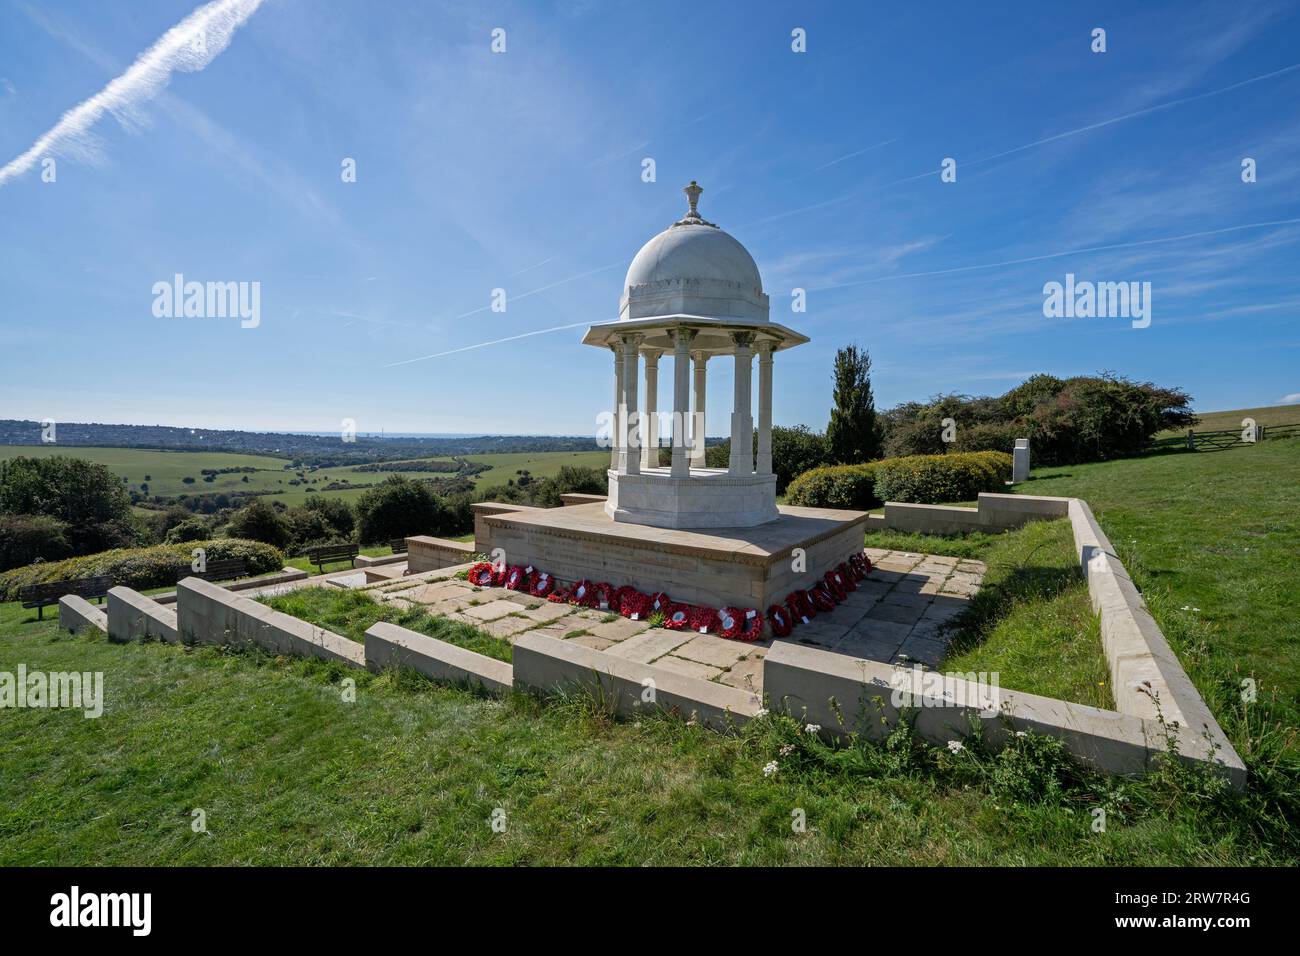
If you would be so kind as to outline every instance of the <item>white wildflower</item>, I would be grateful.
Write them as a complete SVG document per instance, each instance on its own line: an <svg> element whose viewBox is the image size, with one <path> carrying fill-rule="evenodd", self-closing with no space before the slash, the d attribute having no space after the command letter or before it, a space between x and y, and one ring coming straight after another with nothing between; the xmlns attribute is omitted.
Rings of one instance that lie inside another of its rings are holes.
<svg viewBox="0 0 1300 956"><path fill-rule="evenodd" d="M960 752L965 749L964 745L958 740L951 740L947 742L947 747L949 751L955 754Z"/></svg>
<svg viewBox="0 0 1300 956"><path fill-rule="evenodd" d="M822 726L815 724L809 723L804 728L806 733L812 734L816 734L820 732Z"/></svg>
<svg viewBox="0 0 1300 956"><path fill-rule="evenodd" d="M778 771L778 763L774 760L768 763L764 766L762 771L765 777L769 777L773 775Z"/></svg>

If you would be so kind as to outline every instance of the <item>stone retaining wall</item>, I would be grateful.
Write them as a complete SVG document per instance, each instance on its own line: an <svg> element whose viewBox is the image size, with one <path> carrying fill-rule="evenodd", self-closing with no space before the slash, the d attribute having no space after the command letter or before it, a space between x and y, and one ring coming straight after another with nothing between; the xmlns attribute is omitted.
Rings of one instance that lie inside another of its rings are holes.
<svg viewBox="0 0 1300 956"><path fill-rule="evenodd" d="M96 606L78 595L66 595L59 600L59 627L72 633L78 633L87 628L92 627L104 633L108 631L107 613L103 607Z"/></svg>
<svg viewBox="0 0 1300 956"><path fill-rule="evenodd" d="M408 573L418 573L437 570L466 562L476 549L474 544L427 536L413 536L406 539L408 550L406 558L408 565Z"/></svg>
<svg viewBox="0 0 1300 956"><path fill-rule="evenodd" d="M510 664L404 628L387 622L378 622L365 632L364 650L366 667L375 673L387 668L408 668L433 679L478 686L494 694L503 694L509 691L513 681L512 668Z"/></svg>
<svg viewBox="0 0 1300 956"><path fill-rule="evenodd" d="M256 646L276 654L296 654L361 666L365 664L364 649L361 644L236 594L197 578L187 578L178 585L177 618L181 638L189 643Z"/></svg>
<svg viewBox="0 0 1300 956"><path fill-rule="evenodd" d="M118 642L157 639L175 643L178 639L176 612L133 590L122 586L118 586L109 590L107 596L107 632L110 640Z"/></svg>

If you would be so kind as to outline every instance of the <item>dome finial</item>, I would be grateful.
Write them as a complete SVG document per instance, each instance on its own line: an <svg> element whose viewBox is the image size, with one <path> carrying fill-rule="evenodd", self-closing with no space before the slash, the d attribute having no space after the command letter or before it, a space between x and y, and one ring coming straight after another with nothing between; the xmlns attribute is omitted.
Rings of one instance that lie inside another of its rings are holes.
<svg viewBox="0 0 1300 956"><path fill-rule="evenodd" d="M717 228L715 224L702 219L697 210L698 200L704 189L693 180L682 190L688 198L689 207L687 215L681 220L677 221L674 225L705 225Z"/></svg>

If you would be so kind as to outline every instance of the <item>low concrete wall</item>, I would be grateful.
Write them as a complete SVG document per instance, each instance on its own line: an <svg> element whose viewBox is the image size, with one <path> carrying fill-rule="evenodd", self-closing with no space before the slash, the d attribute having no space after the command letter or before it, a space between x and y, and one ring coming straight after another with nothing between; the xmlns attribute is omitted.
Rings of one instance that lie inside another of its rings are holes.
<svg viewBox="0 0 1300 956"><path fill-rule="evenodd" d="M406 559L408 563L408 573L417 573L436 570L463 563L476 551L475 545L468 542L461 542L429 536L415 536L406 538L408 549Z"/></svg>
<svg viewBox="0 0 1300 956"><path fill-rule="evenodd" d="M109 590L107 596L107 632L110 640L118 642L157 639L174 643L178 640L177 615L174 610L167 608L129 588L118 586Z"/></svg>
<svg viewBox="0 0 1300 956"><path fill-rule="evenodd" d="M504 694L511 689L513 681L512 668L510 664L418 633L387 622L378 622L365 632L365 664L370 671L379 672L386 668L408 668L433 679L478 686L494 694Z"/></svg>
<svg viewBox="0 0 1300 956"><path fill-rule="evenodd" d="M187 578L178 585L177 615L180 635L186 642L195 643L260 647L272 653L310 656L364 667L365 657L363 645L338 635L196 578Z"/></svg>
<svg viewBox="0 0 1300 956"><path fill-rule="evenodd" d="M570 506L594 503L604 503L607 499L607 495L579 493L565 493L560 496L563 506Z"/></svg>
<svg viewBox="0 0 1300 956"><path fill-rule="evenodd" d="M286 566L281 571L262 576L230 582L223 582L219 586L226 590L235 592L258 589L264 587L305 580L310 575L307 571ZM173 604L176 600L176 591L151 596L151 599L160 604Z"/></svg>
<svg viewBox="0 0 1300 956"><path fill-rule="evenodd" d="M532 506L519 505L497 502L483 502L470 505L474 516L474 543L473 550L483 553L488 553L495 545L492 541L492 529L485 523L484 519L492 515L503 514L513 512L543 510Z"/></svg>
<svg viewBox="0 0 1300 956"><path fill-rule="evenodd" d="M979 497L978 526L986 530L1008 530L1034 520L1070 518L1076 554L1087 583L1092 606L1099 619L1103 648L1110 670L1112 691L1118 713L1139 718L1158 728L1161 717L1177 735L1178 748L1185 755L1215 755L1214 759L1244 781L1244 765L1160 630L1087 502L1076 498L982 493ZM887 527L919 532L950 533L971 519L971 509L942 506L900 505L887 502L884 522L868 524L869 529ZM1159 728L1162 740L1167 729Z"/></svg>
<svg viewBox="0 0 1300 956"><path fill-rule="evenodd" d="M73 633L78 633L87 628L94 628L107 634L108 628L106 609L96 606L78 595L66 595L59 600L59 627Z"/></svg>
<svg viewBox="0 0 1300 956"><path fill-rule="evenodd" d="M616 714L631 716L662 709L695 719L717 730L726 730L744 723L755 715L762 705L757 695L733 687L689 677L547 636L525 632L516 641L513 648L513 678L515 687L546 694L564 690L590 693L607 702ZM653 688L653 699L647 699Z"/></svg>
<svg viewBox="0 0 1300 956"><path fill-rule="evenodd" d="M409 553L402 552L396 554L376 556L357 555L354 562L356 568L362 569L407 562Z"/></svg>
<svg viewBox="0 0 1300 956"><path fill-rule="evenodd" d="M1130 715L1002 689L994 699L987 688L959 678L947 678L942 688L926 688L918 679L917 672L777 640L764 659L764 690L771 707L791 714L801 721L821 725L823 733L839 737L853 731L873 740L887 735L907 709L915 717L914 730L922 739L940 747L966 738L977 723L983 739L996 749L1006 743L1008 733L1024 731L1058 738L1072 755L1084 762L1109 773L1132 774L1150 770L1153 759L1167 752L1163 729L1157 722ZM1245 769L1234 752L1213 754L1213 759L1236 788L1245 786ZM1179 755L1188 760L1211 760L1210 750L1200 746L1182 746ZM911 694L894 704L895 688Z"/></svg>

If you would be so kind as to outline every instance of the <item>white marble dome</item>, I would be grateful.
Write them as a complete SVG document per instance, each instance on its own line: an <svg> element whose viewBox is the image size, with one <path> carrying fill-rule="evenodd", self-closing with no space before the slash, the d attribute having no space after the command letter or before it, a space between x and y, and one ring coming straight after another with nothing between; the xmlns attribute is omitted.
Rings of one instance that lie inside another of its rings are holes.
<svg viewBox="0 0 1300 956"><path fill-rule="evenodd" d="M648 241L635 256L626 275L625 288L671 279L699 279L727 281L757 293L762 292L762 282L756 263L742 244L729 234L716 226L690 224L671 226Z"/></svg>
<svg viewBox="0 0 1300 956"><path fill-rule="evenodd" d="M628 320L680 315L759 322L768 322L768 301L757 265L745 247L727 232L701 218L696 207L702 190L694 181L685 189L690 203L687 216L649 240L634 257L627 273L620 305L620 320Z"/></svg>

